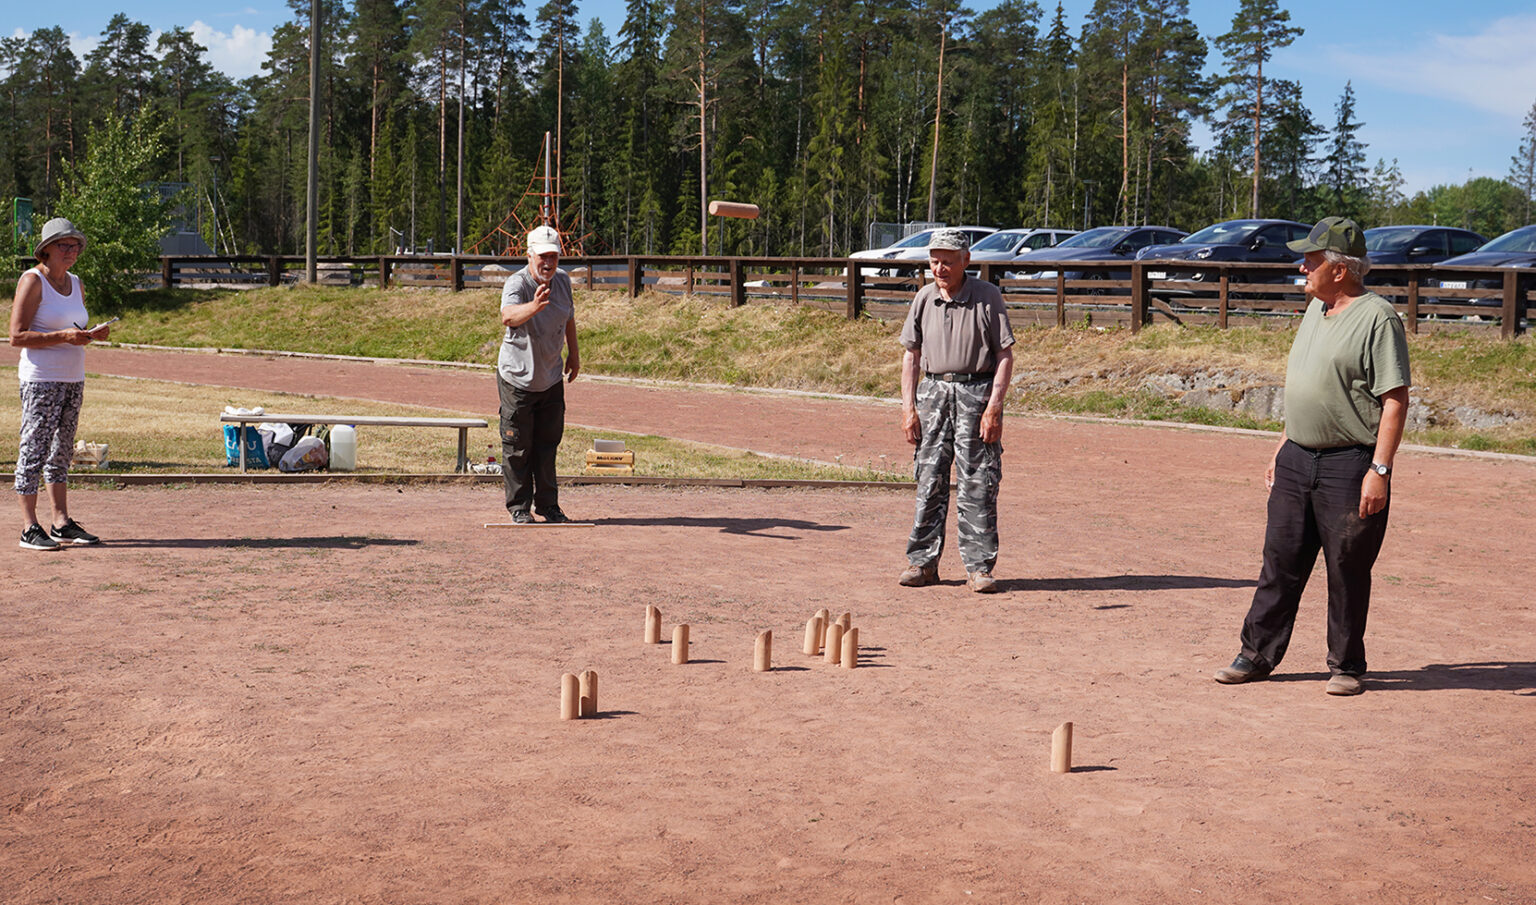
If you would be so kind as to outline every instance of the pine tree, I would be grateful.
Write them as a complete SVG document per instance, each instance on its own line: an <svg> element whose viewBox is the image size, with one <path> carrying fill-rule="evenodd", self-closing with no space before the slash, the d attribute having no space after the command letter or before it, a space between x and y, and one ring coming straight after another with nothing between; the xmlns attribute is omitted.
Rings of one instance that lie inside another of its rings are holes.
<svg viewBox="0 0 1536 905"><path fill-rule="evenodd" d="M1226 100L1229 106L1251 112L1253 161L1249 217L1259 217L1260 187L1262 169L1261 144L1265 111L1263 66L1277 49L1287 46L1304 32L1302 28L1288 25L1290 14L1278 7L1278 0L1241 0L1240 7L1233 17L1229 31L1215 39L1229 64L1229 73L1224 80L1232 89Z"/></svg>
<svg viewBox="0 0 1536 905"><path fill-rule="evenodd" d="M1364 184L1368 174L1366 166L1366 147L1358 138L1358 131L1364 124L1354 118L1355 100L1351 82L1347 82L1344 91L1335 109L1336 118L1325 166L1325 184L1330 192L1336 215L1355 217L1359 215L1364 199Z"/></svg>
<svg viewBox="0 0 1536 905"><path fill-rule="evenodd" d="M1511 159L1509 183L1519 191L1525 199L1521 219L1525 222L1531 222L1533 204L1536 200L1536 104L1534 102L1523 123L1524 133L1516 153Z"/></svg>

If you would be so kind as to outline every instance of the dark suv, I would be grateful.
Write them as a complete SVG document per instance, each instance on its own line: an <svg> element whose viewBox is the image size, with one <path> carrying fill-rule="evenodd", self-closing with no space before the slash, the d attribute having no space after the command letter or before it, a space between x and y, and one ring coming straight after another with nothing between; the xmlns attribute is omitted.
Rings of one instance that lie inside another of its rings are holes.
<svg viewBox="0 0 1536 905"><path fill-rule="evenodd" d="M1536 268L1536 225L1529 225L1508 232L1488 242L1473 252L1446 259L1441 264L1448 267L1458 265L1490 267ZM1439 288L1476 291L1480 294L1468 299L1439 299L1443 302L1467 301L1474 305L1502 306L1503 279L1501 275L1447 274L1438 283ZM1521 287L1526 288L1531 284L1522 276Z"/></svg>
<svg viewBox="0 0 1536 905"><path fill-rule="evenodd" d="M1363 232L1371 265L1412 264L1438 263L1450 257L1473 252L1488 241L1485 237L1469 230L1447 227L1416 225L1374 227Z"/></svg>
<svg viewBox="0 0 1536 905"><path fill-rule="evenodd" d="M1189 260L1219 262L1298 263L1304 256L1287 248L1287 242L1307 237L1312 227L1295 221L1266 219L1242 219L1217 223L1185 237L1175 244L1149 247L1137 254L1138 260L1157 261ZM1170 265L1168 269L1150 268L1147 275L1150 280L1182 281L1191 284L1188 289L1159 289L1170 294L1194 294L1202 288L1194 283L1208 285L1218 279L1216 271L1182 270ZM1291 283L1291 275L1272 271L1265 271L1250 275L1232 271L1231 282Z"/></svg>

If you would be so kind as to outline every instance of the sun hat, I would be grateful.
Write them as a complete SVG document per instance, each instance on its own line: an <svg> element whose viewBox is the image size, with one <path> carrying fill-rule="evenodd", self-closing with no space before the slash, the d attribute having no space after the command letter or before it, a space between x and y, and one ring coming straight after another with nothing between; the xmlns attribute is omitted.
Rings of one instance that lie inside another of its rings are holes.
<svg viewBox="0 0 1536 905"><path fill-rule="evenodd" d="M969 251L970 245L969 236L960 229L937 229L927 244L929 249Z"/></svg>
<svg viewBox="0 0 1536 905"><path fill-rule="evenodd" d="M551 252L561 253L562 249L561 237L558 231L549 226L540 226L529 232L527 236L528 253L532 255L539 255Z"/></svg>
<svg viewBox="0 0 1536 905"><path fill-rule="evenodd" d="M1334 216L1322 219L1313 228L1307 238L1288 242L1287 247L1294 251L1302 253L1331 250L1351 257L1362 258L1367 257L1367 250L1362 231L1355 222L1347 218Z"/></svg>
<svg viewBox="0 0 1536 905"><path fill-rule="evenodd" d="M45 223L42 230L41 237L34 250L34 258L41 260L41 251L50 244L61 239L73 237L79 239L83 250L87 240L85 236L70 220L61 217L51 219Z"/></svg>

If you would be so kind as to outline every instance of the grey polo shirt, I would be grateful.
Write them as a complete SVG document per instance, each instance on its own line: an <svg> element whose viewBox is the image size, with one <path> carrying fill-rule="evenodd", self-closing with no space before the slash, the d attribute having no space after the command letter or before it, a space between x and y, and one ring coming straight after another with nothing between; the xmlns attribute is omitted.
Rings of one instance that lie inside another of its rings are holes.
<svg viewBox="0 0 1536 905"><path fill-rule="evenodd" d="M565 343L565 330L574 313L570 275L558 268L551 282L549 305L520 326L506 328L498 359L498 373L505 382L520 389L537 392L545 390L561 382L563 369L562 353ZM538 284L527 267L511 275L505 282L501 299L501 306L522 304L533 300Z"/></svg>
<svg viewBox="0 0 1536 905"><path fill-rule="evenodd" d="M911 305L899 339L906 349L921 352L921 369L931 373L983 373L996 371L998 354L1015 343L1000 290L992 283L968 276L960 290L953 299L946 301L940 295L937 284L930 283L918 291Z"/></svg>

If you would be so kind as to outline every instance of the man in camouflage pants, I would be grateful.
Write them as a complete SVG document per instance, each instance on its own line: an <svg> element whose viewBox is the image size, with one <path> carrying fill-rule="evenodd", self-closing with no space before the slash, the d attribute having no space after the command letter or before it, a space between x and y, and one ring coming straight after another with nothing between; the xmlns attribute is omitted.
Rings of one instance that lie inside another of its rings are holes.
<svg viewBox="0 0 1536 905"><path fill-rule="evenodd" d="M905 349L902 364L903 431L915 448L915 479L918 484L915 520L907 548L909 567L900 575L900 585L916 587L937 583L948 508L951 462L957 467L957 540L970 589L981 594L998 590L992 574L998 553L997 500L1001 474L1003 400L1011 378L1014 340L1000 291L994 284L965 276L970 259L968 235L958 230L938 230L929 243L929 265L935 279L916 293L899 339Z"/></svg>

